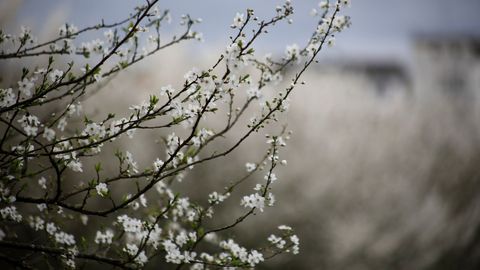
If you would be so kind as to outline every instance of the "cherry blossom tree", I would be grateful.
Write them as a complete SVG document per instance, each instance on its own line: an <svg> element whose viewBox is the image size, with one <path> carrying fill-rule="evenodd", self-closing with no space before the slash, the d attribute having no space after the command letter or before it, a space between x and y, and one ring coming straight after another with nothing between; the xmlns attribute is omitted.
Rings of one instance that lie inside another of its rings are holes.
<svg viewBox="0 0 480 270"><path fill-rule="evenodd" d="M245 164L245 173L236 177L228 186L205 192L203 201L196 201L175 190L173 183L186 177L193 167L213 162L233 152L250 137L256 136L288 110L289 96L301 81L302 74L310 67L323 47L334 43L334 35L350 25L350 18L339 14L349 1L323 1L311 13L318 22L304 45L287 45L284 56L257 56L254 46L257 40L264 37L270 28L283 21L290 22L295 7L289 0L274 9L270 18L257 18L253 9L237 13L231 26L233 33L225 50L204 71L193 68L180 79L182 87L160 86L143 103L124 108L122 116L111 113L98 117L84 113L81 103L102 90L102 82L114 79L118 73L157 52L189 40L202 40L202 34L194 30L201 21L185 14L179 23L184 28L170 40L161 39L164 25L171 22L170 11L158 9L157 0L147 0L123 20L113 23L104 22L81 29L68 22L59 28L58 36L47 41L36 38L28 27L22 27L19 34L0 33L0 61L16 61L34 59L42 66L25 65L18 74L18 83L0 86L0 217L0 259L3 264L23 269L46 268L71 268L104 264L117 268L142 268L165 262L173 268L208 269L251 268L281 253L299 253L299 240L290 226L280 225L257 247L244 247L237 243L229 232L237 225L275 204L272 187L277 179L275 168L287 162L279 157L290 135L284 128L276 135L267 135L265 155L256 161ZM106 149L118 139L136 140L136 133L143 132L166 134L159 143L165 151L147 166L140 166L127 148L105 153ZM215 212L249 178L256 174L263 175L251 194L242 194L238 206L244 209L240 216L233 216L228 224L215 223ZM229 136L238 125L243 131L232 144L223 148L217 147L218 139ZM223 119L222 128L211 128L206 118L219 114ZM114 173L103 169L107 166L116 166ZM87 42L79 41L93 35L97 37ZM295 71L287 79L286 69Z"/></svg>

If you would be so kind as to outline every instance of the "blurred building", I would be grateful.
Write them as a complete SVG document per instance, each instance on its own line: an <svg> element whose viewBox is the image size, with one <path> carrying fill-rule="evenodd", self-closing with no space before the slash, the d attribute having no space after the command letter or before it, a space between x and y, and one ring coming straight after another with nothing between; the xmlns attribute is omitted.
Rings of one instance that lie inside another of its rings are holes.
<svg viewBox="0 0 480 270"><path fill-rule="evenodd" d="M410 88L410 78L407 70L404 64L396 60L388 59L344 59L336 62L331 66L346 77L353 76L357 77L360 76L368 80L371 84L372 89L379 95L384 95L391 91L408 91Z"/></svg>
<svg viewBox="0 0 480 270"><path fill-rule="evenodd" d="M417 96L429 96L428 91L439 91L453 98L464 101L471 99L473 95L477 95L476 89L480 89L480 37L461 35L415 35L412 39L412 62L407 59L394 59L348 58L322 61L323 65L320 67L322 76L342 75L342 80L349 81L357 79L361 77L369 82L371 89L381 96L393 91L414 91Z"/></svg>
<svg viewBox="0 0 480 270"><path fill-rule="evenodd" d="M475 94L475 89L480 89L480 37L457 35L417 35L414 39L414 56L415 62L413 75L416 89L430 89L434 91L442 91L450 95L468 97Z"/></svg>

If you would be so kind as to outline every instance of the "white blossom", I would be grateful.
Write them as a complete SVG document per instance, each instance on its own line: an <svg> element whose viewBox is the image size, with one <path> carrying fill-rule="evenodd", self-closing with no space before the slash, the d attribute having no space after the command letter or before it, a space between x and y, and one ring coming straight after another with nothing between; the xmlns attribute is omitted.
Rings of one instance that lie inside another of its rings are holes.
<svg viewBox="0 0 480 270"><path fill-rule="evenodd" d="M1 215L3 219L8 219L12 220L16 222L21 222L22 220L22 216L21 214L17 212L17 208L14 206L8 206L0 210L0 215Z"/></svg>
<svg viewBox="0 0 480 270"><path fill-rule="evenodd" d="M274 195L272 194L274 193L269 192L267 195L266 199L267 203L267 205L271 207L274 206L276 200Z"/></svg>
<svg viewBox="0 0 480 270"><path fill-rule="evenodd" d="M155 224L153 229L150 233L150 236L147 243L152 245L154 249L157 249L160 243L161 238L162 230L158 225L159 224Z"/></svg>
<svg viewBox="0 0 480 270"><path fill-rule="evenodd" d="M54 234L55 238L55 241L60 244L63 244L68 246L75 245L75 243L76 243L73 235L65 233L66 232L58 232Z"/></svg>
<svg viewBox="0 0 480 270"><path fill-rule="evenodd" d="M47 141L51 142L55 137L55 130L47 127L44 128L43 136Z"/></svg>
<svg viewBox="0 0 480 270"><path fill-rule="evenodd" d="M267 175L264 176L264 179L273 183L274 182L279 179L277 177L274 173L270 172L268 172Z"/></svg>
<svg viewBox="0 0 480 270"><path fill-rule="evenodd" d="M83 215L80 216L81 222L85 227L87 224L89 219L88 215L81 214Z"/></svg>
<svg viewBox="0 0 480 270"><path fill-rule="evenodd" d="M284 225L279 225L278 228L279 230L288 231L292 231L292 228L290 226Z"/></svg>
<svg viewBox="0 0 480 270"><path fill-rule="evenodd" d="M104 43L103 41L99 39L96 39L89 42L82 42L80 47L83 52L89 53L94 52L98 54L102 54L104 51Z"/></svg>
<svg viewBox="0 0 480 270"><path fill-rule="evenodd" d="M248 162L245 164L247 172L251 172L255 170L256 169L256 165L257 164Z"/></svg>
<svg viewBox="0 0 480 270"><path fill-rule="evenodd" d="M25 78L21 81L18 81L18 84L20 92L27 97L31 97L32 95L32 89L34 86L34 81L35 81L32 77L32 79Z"/></svg>
<svg viewBox="0 0 480 270"><path fill-rule="evenodd" d="M176 244L170 240L166 240L162 242L162 244L166 253L165 257L166 261L171 263L178 264L182 263L184 256Z"/></svg>
<svg viewBox="0 0 480 270"><path fill-rule="evenodd" d="M147 200L145 196L145 194L141 194L143 195L140 195L139 200L140 200L140 204L144 207L147 207Z"/></svg>
<svg viewBox="0 0 480 270"><path fill-rule="evenodd" d="M231 26L234 28L241 27L243 24L245 20L244 18L244 14L242 13L236 13L236 14L233 20L233 24Z"/></svg>
<svg viewBox="0 0 480 270"><path fill-rule="evenodd" d="M139 265L142 266L146 263L148 262L148 258L145 253L146 252L142 250L135 259L134 261Z"/></svg>
<svg viewBox="0 0 480 270"><path fill-rule="evenodd" d="M78 116L79 116L82 110L82 106L80 102L77 102L77 104L69 104L67 108L67 113L70 117L71 116L75 114Z"/></svg>
<svg viewBox="0 0 480 270"><path fill-rule="evenodd" d="M246 196L245 195L242 199L240 204L245 207L250 208L256 208L263 212L263 210L265 206L265 198L257 193Z"/></svg>
<svg viewBox="0 0 480 270"><path fill-rule="evenodd" d="M67 163L67 167L71 169L72 171L77 172L83 172L82 166L83 166L80 160L78 159L74 159L72 160L71 160Z"/></svg>
<svg viewBox="0 0 480 270"><path fill-rule="evenodd" d="M133 156L129 151L126 151L125 154L125 161L126 161L128 166L132 169L134 173L136 173L138 172L137 163L134 161Z"/></svg>
<svg viewBox="0 0 480 270"><path fill-rule="evenodd" d="M264 259L263 254L258 252L259 251L253 250L252 250L248 256L248 263L253 267L257 264L263 261L264 261Z"/></svg>
<svg viewBox="0 0 480 270"><path fill-rule="evenodd" d="M25 26L21 26L21 31L19 37L20 40L25 40L25 41L31 38L32 38L31 31L31 29L30 28Z"/></svg>
<svg viewBox="0 0 480 270"><path fill-rule="evenodd" d="M54 223L50 222L48 224L47 222L46 229L47 233L51 235L55 235L53 234L58 230Z"/></svg>
<svg viewBox="0 0 480 270"><path fill-rule="evenodd" d="M108 229L104 232L98 231L97 230L94 242L97 244L112 244L112 242L114 235L112 230Z"/></svg>
<svg viewBox="0 0 480 270"><path fill-rule="evenodd" d="M36 231L43 230L45 226L45 222L41 217L37 216L33 217L30 217L30 227L31 227Z"/></svg>
<svg viewBox="0 0 480 270"><path fill-rule="evenodd" d="M63 71L56 69L52 71L49 75L51 82L54 83L58 81L58 80L62 78L63 74L64 74Z"/></svg>
<svg viewBox="0 0 480 270"><path fill-rule="evenodd" d="M196 254L197 256L196 252L183 251L185 252L183 253L184 259L184 263L190 263L195 260Z"/></svg>
<svg viewBox="0 0 480 270"><path fill-rule="evenodd" d="M113 30L110 29L104 32L105 39L106 38L108 43L111 44L113 43L114 39L114 34Z"/></svg>
<svg viewBox="0 0 480 270"><path fill-rule="evenodd" d="M180 247L181 247L186 244L189 238L188 238L187 234L183 231L181 232L177 235L175 239L175 243Z"/></svg>
<svg viewBox="0 0 480 270"><path fill-rule="evenodd" d="M157 172L161 169L160 168L164 165L164 162L158 158L154 161L153 165L154 171Z"/></svg>
<svg viewBox="0 0 480 270"><path fill-rule="evenodd" d="M7 107L11 106L16 103L16 96L13 91L12 88L7 88L9 89L0 89L0 107Z"/></svg>
<svg viewBox="0 0 480 270"><path fill-rule="evenodd" d="M137 233L141 232L142 227L142 223L140 220L133 218L131 218L126 215L122 215L117 217L117 221L123 226L123 230L126 232Z"/></svg>
<svg viewBox="0 0 480 270"><path fill-rule="evenodd" d="M27 136L36 136L38 131L38 127L40 126L40 122L37 117L31 114L25 114L27 115L23 115L18 121L24 130Z"/></svg>
<svg viewBox="0 0 480 270"><path fill-rule="evenodd" d="M38 183L42 189L47 189L46 182L47 184L47 181L45 177L41 177L40 179L39 177Z"/></svg>
<svg viewBox="0 0 480 270"><path fill-rule="evenodd" d="M257 88L259 87L250 87L247 91L247 96L249 99L254 98L261 98L262 96L262 95L259 89Z"/></svg>
<svg viewBox="0 0 480 270"><path fill-rule="evenodd" d="M230 251L234 257L238 258L239 260L243 262L247 262L248 260L248 251L243 247L242 247L236 243L235 243L233 239L229 239L225 241L220 241L219 246L223 249Z"/></svg>
<svg viewBox="0 0 480 270"><path fill-rule="evenodd" d="M82 133L82 134L94 137L101 138L105 137L106 133L106 130L104 126L96 123L90 123L86 125L86 126Z"/></svg>
<svg viewBox="0 0 480 270"><path fill-rule="evenodd" d="M290 241L295 245L292 248L292 253L294 254L298 254L299 252L299 240L298 236L294 235L293 235L290 237Z"/></svg>
<svg viewBox="0 0 480 270"><path fill-rule="evenodd" d="M40 203L42 204L37 204L37 208L38 208L40 212L42 212L47 209L47 205L44 203Z"/></svg>
<svg viewBox="0 0 480 270"><path fill-rule="evenodd" d="M109 191L108 187L106 183L100 183L95 187L97 192L100 196L104 197L108 195Z"/></svg>
<svg viewBox="0 0 480 270"><path fill-rule="evenodd" d="M327 41L327 45L330 47L333 47L335 43L335 39L334 37L330 37Z"/></svg>
<svg viewBox="0 0 480 270"><path fill-rule="evenodd" d="M78 32L78 28L75 25L71 24L63 24L59 29L59 35L62 36L69 36L73 34L74 33Z"/></svg>
<svg viewBox="0 0 480 270"><path fill-rule="evenodd" d="M74 269L76 268L75 261L71 258L67 258L65 261L65 265L70 268Z"/></svg>
<svg viewBox="0 0 480 270"><path fill-rule="evenodd" d="M65 117L62 117L58 122L57 127L59 130L64 131L65 128L67 124L67 121Z"/></svg>
<svg viewBox="0 0 480 270"><path fill-rule="evenodd" d="M219 204L229 197L230 195L230 193L220 194L215 191L209 194L209 198L208 200L210 204Z"/></svg>
<svg viewBox="0 0 480 270"><path fill-rule="evenodd" d="M197 68L193 67L195 68L193 68L184 75L185 80L186 78L187 83L190 83L197 79L198 73L199 72Z"/></svg>
<svg viewBox="0 0 480 270"><path fill-rule="evenodd" d="M299 56L300 51L298 46L297 44L287 45L285 51L286 59L297 59Z"/></svg>
<svg viewBox="0 0 480 270"><path fill-rule="evenodd" d="M166 95L171 96L175 91L175 89L170 85L165 86L161 87L160 91L160 95L162 96Z"/></svg>
<svg viewBox="0 0 480 270"><path fill-rule="evenodd" d="M47 69L45 68L38 68L40 69L36 69L34 72L34 74L36 74L43 75L47 73Z"/></svg>
<svg viewBox="0 0 480 270"><path fill-rule="evenodd" d="M277 248L282 249L285 247L286 243L286 241L280 237L277 236L273 234L268 237L268 241L277 247Z"/></svg>

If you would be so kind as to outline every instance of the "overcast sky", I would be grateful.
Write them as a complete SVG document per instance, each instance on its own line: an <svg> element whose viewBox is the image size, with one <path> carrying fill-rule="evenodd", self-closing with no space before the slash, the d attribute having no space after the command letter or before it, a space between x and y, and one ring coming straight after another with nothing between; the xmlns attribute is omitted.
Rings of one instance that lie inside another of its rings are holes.
<svg viewBox="0 0 480 270"><path fill-rule="evenodd" d="M353 24L351 28L337 37L337 45L331 54L352 57L380 57L401 58L408 55L412 35L420 33L443 34L448 33L480 35L480 0L352 0L352 6L347 12L352 18ZM133 7L143 1L119 0L41 0L24 0L19 6L17 18L17 22L38 27L43 25L54 16L60 17L79 26L85 26L99 22L99 18L104 18L107 22L125 17ZM160 7L171 9L174 18L178 18L181 14L188 13L195 17L202 17L203 23L196 28L204 33L206 41L201 46L207 46L225 44L229 38L226 33L232 33L229 27L233 17L237 11L243 11L248 7L253 7L260 17L272 14L273 8L283 1L267 0L174 0L170 1L160 1ZM276 50L282 50L286 44L294 42L302 43L308 35L314 20L308 16L310 10L317 5L319 1L301 0L292 0L296 8L295 22L293 26L281 27L259 46Z"/></svg>

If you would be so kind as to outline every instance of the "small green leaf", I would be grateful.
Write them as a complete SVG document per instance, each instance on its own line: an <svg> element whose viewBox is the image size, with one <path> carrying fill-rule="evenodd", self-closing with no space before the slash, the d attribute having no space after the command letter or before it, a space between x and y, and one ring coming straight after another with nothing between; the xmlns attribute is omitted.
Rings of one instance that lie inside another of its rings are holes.
<svg viewBox="0 0 480 270"><path fill-rule="evenodd" d="M102 167L101 162L97 162L99 163L95 164L95 170L97 173L101 171L102 169Z"/></svg>

